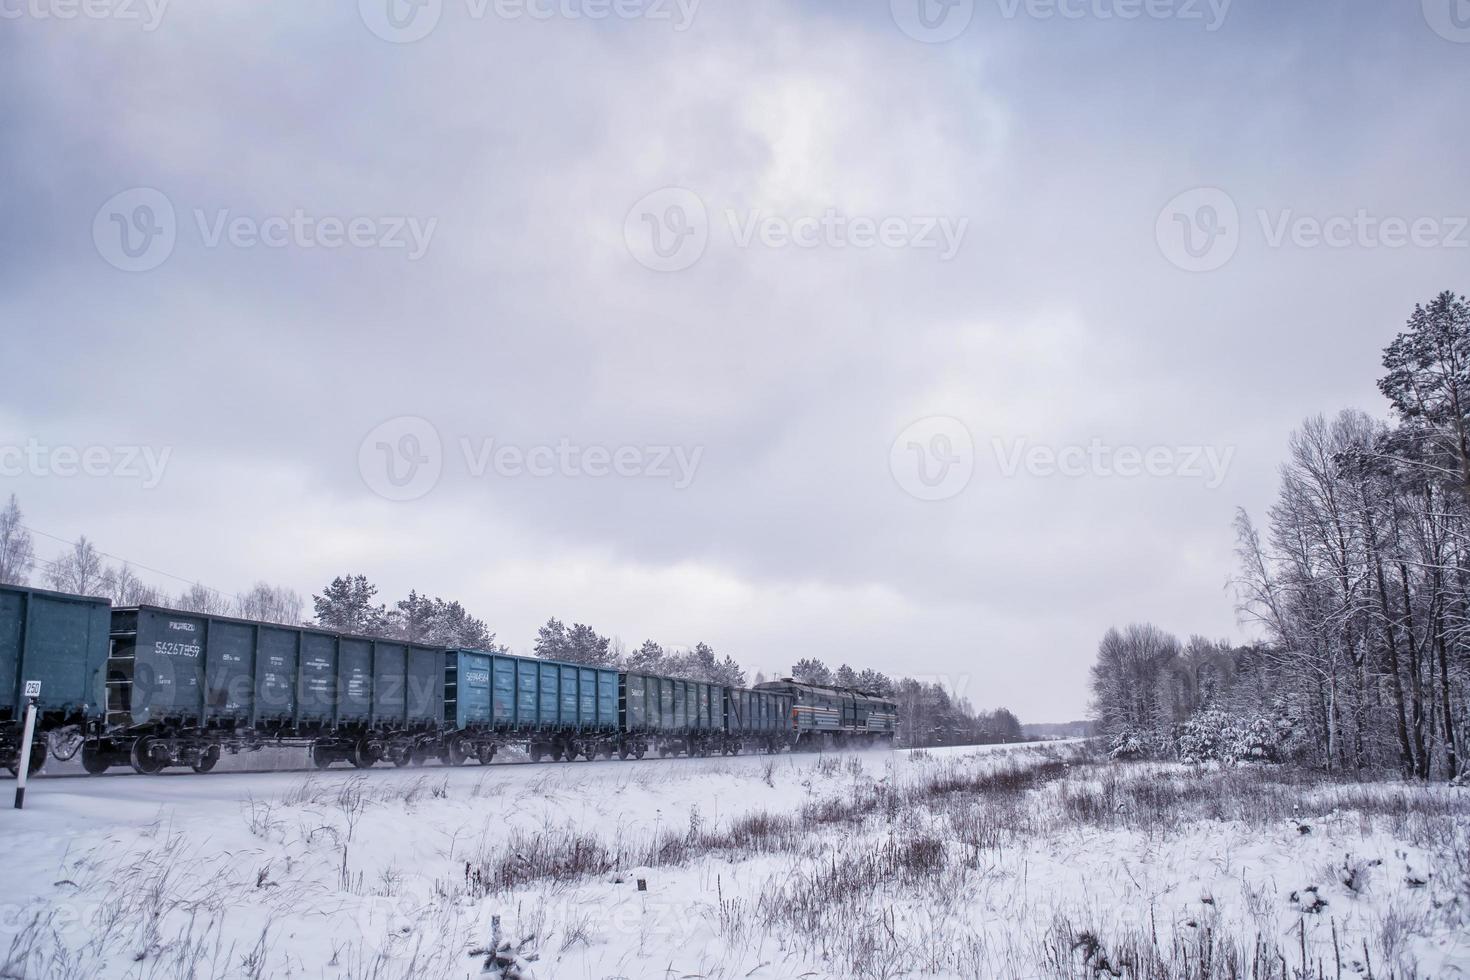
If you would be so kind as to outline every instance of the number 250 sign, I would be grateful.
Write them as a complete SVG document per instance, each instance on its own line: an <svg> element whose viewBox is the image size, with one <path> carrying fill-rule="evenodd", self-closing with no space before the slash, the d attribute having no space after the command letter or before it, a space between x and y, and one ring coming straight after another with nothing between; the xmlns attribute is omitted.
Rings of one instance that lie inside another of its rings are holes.
<svg viewBox="0 0 1470 980"><path fill-rule="evenodd" d="M28 698L36 698L40 696L41 690L41 681L26 681L24 687L24 696Z"/></svg>

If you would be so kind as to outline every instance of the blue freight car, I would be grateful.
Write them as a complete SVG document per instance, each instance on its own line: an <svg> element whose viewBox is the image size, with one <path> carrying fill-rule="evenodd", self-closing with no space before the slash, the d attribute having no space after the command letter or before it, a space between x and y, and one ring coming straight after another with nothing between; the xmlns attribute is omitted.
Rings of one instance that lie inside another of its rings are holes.
<svg viewBox="0 0 1470 980"><path fill-rule="evenodd" d="M473 650L449 650L446 655L444 699L445 760L455 764L474 758L488 764L502 745L525 742L533 762L549 756L555 760L609 756L618 747L617 674L615 670Z"/></svg>
<svg viewBox="0 0 1470 980"><path fill-rule="evenodd" d="M81 597L16 586L0 585L0 762L14 773L18 770L25 707L24 682L41 681L41 693L37 703L37 719L29 769L39 771L46 762L48 739L55 738L70 745L74 753L87 729L101 725L105 702L104 671L107 658L110 604L106 599Z"/></svg>

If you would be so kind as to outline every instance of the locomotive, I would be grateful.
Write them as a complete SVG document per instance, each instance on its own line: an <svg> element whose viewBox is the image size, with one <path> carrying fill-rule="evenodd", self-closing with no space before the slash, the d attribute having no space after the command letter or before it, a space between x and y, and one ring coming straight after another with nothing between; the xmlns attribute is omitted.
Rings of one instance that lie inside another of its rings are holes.
<svg viewBox="0 0 1470 980"><path fill-rule="evenodd" d="M355 766L490 763L504 746L523 747L533 761L714 755L892 744L897 705L871 693L781 680L747 688L478 650L454 649L304 626L290 626L148 606L114 608L108 600L0 585L0 764L18 770L26 680L42 681L30 770L40 770L49 753L64 761L79 755L85 771L96 775L122 765L147 775L174 766L209 772L225 753L254 752L269 746L302 746L318 769L344 762Z"/></svg>

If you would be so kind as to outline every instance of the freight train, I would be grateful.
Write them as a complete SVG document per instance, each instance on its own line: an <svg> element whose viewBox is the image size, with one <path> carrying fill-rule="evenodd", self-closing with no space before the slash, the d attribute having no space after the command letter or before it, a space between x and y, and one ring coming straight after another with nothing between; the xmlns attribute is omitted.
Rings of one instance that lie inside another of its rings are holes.
<svg viewBox="0 0 1470 980"><path fill-rule="evenodd" d="M97 775L120 765L148 775L173 766L209 772L225 753L254 752L269 746L302 746L318 769L341 761L364 769L382 761L398 765L490 763L504 746L523 747L533 761L715 754L835 747L892 746L897 705L871 693L786 680L756 685L753 689L476 650L459 649L145 606L114 608L108 600L0 585L0 764L18 770L27 680L42 682L30 769L38 772L50 754L64 761L79 755L86 771Z"/></svg>

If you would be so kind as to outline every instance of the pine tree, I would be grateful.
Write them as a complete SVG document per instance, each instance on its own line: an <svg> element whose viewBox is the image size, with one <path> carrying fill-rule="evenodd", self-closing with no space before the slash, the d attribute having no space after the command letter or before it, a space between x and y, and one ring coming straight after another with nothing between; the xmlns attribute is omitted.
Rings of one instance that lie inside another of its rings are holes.
<svg viewBox="0 0 1470 980"><path fill-rule="evenodd" d="M344 632L372 635L382 635L387 629L386 606L372 602L378 590L361 574L336 577L321 595L312 595L317 623L327 628Z"/></svg>
<svg viewBox="0 0 1470 980"><path fill-rule="evenodd" d="M665 653L662 647L654 641L650 639L644 641L640 648L628 656L625 669L635 672L655 674L665 673Z"/></svg>
<svg viewBox="0 0 1470 980"><path fill-rule="evenodd" d="M817 685L830 686L833 682L832 671L821 661L814 658L803 658L792 667L792 677L799 682Z"/></svg>
<svg viewBox="0 0 1470 980"><path fill-rule="evenodd" d="M553 616L538 631L538 636L534 646L534 653L538 658L551 660L566 660L569 650L566 626Z"/></svg>

